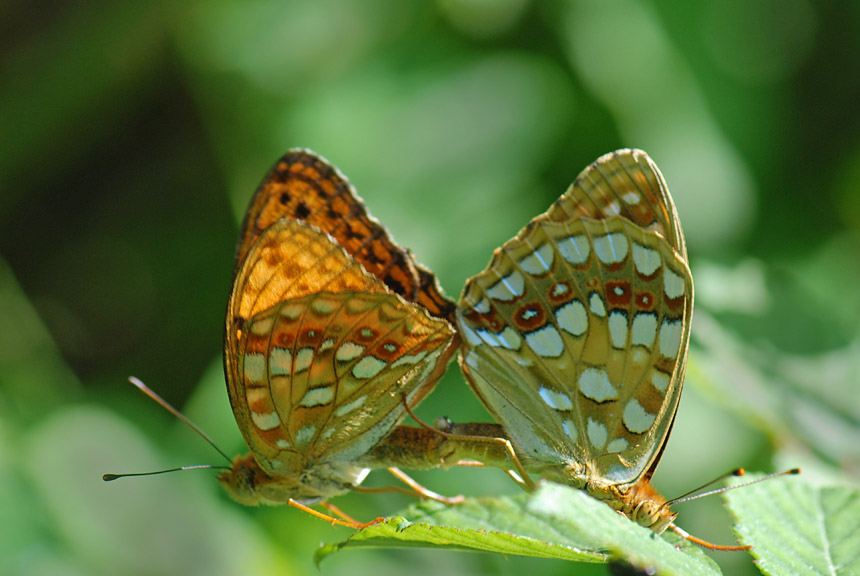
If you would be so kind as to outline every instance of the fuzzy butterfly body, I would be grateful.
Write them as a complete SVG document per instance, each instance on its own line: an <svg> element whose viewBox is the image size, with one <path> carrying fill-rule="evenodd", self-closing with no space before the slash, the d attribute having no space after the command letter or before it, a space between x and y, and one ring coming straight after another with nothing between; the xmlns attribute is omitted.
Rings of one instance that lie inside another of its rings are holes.
<svg viewBox="0 0 860 576"><path fill-rule="evenodd" d="M661 174L643 151L623 150L604 156L584 171L548 212L535 218L515 237L496 250L488 267L467 282L458 305L457 320L463 339L460 364L471 386L530 462L529 467L544 477L580 487L642 524L661 532L675 518L649 483L671 429L682 388L693 303L693 287L678 217Z"/></svg>
<svg viewBox="0 0 860 576"><path fill-rule="evenodd" d="M360 485L369 468L393 466L398 462L380 461L373 454L405 415L404 400L414 406L432 390L456 348L455 331L446 319L455 306L443 296L433 275L415 263L410 254L392 241L383 227L369 216L347 181L325 161L308 151L290 151L266 178L251 203L240 238L225 331L225 369L231 406L251 454L235 459L232 468L219 478L234 498L246 504L284 504L291 500L314 503ZM383 451L390 457L403 451Z"/></svg>

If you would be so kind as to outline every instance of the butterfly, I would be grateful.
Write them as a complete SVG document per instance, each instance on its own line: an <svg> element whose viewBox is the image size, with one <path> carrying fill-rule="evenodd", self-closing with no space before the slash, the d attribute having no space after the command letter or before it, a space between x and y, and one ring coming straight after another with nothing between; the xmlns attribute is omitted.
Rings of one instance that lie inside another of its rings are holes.
<svg viewBox="0 0 860 576"><path fill-rule="evenodd" d="M359 486L370 469L403 465L415 468L434 467L445 461L441 437L423 429L398 426L409 406L416 405L435 387L460 342L453 327L455 304L444 296L433 273L419 265L368 212L347 180L328 162L308 150L292 150L279 160L255 193L243 222L237 248L233 283L225 320L224 365L231 407L250 453L236 458L219 479L234 499L245 504L315 504Z"/></svg>
<svg viewBox="0 0 860 576"><path fill-rule="evenodd" d="M582 172L557 202L496 251L486 269L466 282L455 315L463 341L459 363L469 384L510 437L531 473L582 489L639 524L660 533L673 526L676 515L650 483L671 431L683 385L693 306L693 283L678 215L664 179L654 163L643 151L628 149L604 155Z"/></svg>

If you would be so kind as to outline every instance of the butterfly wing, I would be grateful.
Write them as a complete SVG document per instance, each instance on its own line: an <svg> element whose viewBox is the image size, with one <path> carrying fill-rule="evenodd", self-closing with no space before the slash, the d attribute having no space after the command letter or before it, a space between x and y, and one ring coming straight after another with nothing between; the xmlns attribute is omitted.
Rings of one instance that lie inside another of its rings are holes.
<svg viewBox="0 0 860 576"><path fill-rule="evenodd" d="M240 266L256 240L269 226L281 219L292 219L307 222L328 234L371 274L382 280L388 288L407 300L422 305L434 316L444 318L453 324L455 304L444 295L434 274L417 263L409 252L395 243L383 226L370 215L346 178L331 164L311 151L297 149L290 151L281 158L265 178L253 198L244 221L236 255L236 268Z"/></svg>
<svg viewBox="0 0 860 576"><path fill-rule="evenodd" d="M247 253L236 274L226 321L225 362L230 400L241 431L262 468L270 474L301 470L322 462L351 462L383 438L404 415L402 396L417 404L434 386L454 351L452 327L444 320L431 317L422 307L403 300L367 271L327 235L301 221L281 220L266 228Z"/></svg>
<svg viewBox="0 0 860 576"><path fill-rule="evenodd" d="M683 234L677 212L665 181L657 166L644 151L636 149L622 149L604 155L582 171L561 198L543 215L537 218L553 221L567 221L579 218L600 220L615 216L620 216L647 230L651 230L664 237L671 247L686 260L687 254Z"/></svg>
<svg viewBox="0 0 860 576"><path fill-rule="evenodd" d="M627 219L641 227L661 235L686 263L687 252L683 233L677 211L665 180L658 167L644 151L637 149L621 149L602 156L583 171L558 201L544 216L550 220L563 221L572 217L587 217L595 219L604 219L617 215ZM685 371L686 357L683 357L680 371L682 378ZM653 465L646 474L647 479L653 471ZM671 430L671 423L666 432L666 438ZM659 459L659 452L653 464Z"/></svg>
<svg viewBox="0 0 860 576"><path fill-rule="evenodd" d="M541 215L495 253L487 269L467 282L458 308L458 323L464 338L460 365L476 392L521 448L560 474L569 466L570 475L580 484L596 477L611 484L631 484L650 471L668 435L681 392L692 310L693 286L686 260L652 225L647 230L620 214L593 220L596 208L558 221L560 206L571 203L568 194L547 214ZM602 198L617 198L624 194L593 187L588 197L595 207L603 204ZM674 208L656 207L653 214L674 214ZM585 173L603 174L600 161ZM634 181L648 180L631 168ZM614 164L617 157L609 155L600 160ZM664 230L675 229L669 220Z"/></svg>

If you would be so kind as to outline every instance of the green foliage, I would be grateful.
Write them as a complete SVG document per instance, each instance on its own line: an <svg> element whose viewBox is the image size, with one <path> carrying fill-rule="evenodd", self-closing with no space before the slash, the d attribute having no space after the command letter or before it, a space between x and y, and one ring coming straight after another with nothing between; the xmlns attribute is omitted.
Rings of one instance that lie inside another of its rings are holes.
<svg viewBox="0 0 860 576"><path fill-rule="evenodd" d="M833 463L856 461L860 456L860 400L855 392L858 363L857 343L819 355L796 355L777 352L767 346L760 346L740 341L710 316L699 310L695 323L695 333L693 353L697 360L692 366L688 376L697 379L712 392L716 398L784 444L796 441L811 447L823 458Z"/></svg>
<svg viewBox="0 0 860 576"><path fill-rule="evenodd" d="M799 477L768 482L727 493L730 510L737 519L736 531L743 542L752 547L752 553L763 573L769 575L793 574L798 576L815 575L847 575L860 573L860 489L844 486L817 486Z"/></svg>
<svg viewBox="0 0 860 576"><path fill-rule="evenodd" d="M682 541L673 533L662 537L625 519L608 507L578 490L550 483L542 483L536 494L507 498L470 499L460 505L448 507L435 503L427 503L412 507L404 513L411 521L398 517L364 529L339 544L327 545L317 551L316 558L318 562L334 552L344 549L375 547L424 547L493 552L499 554L561 559L583 562L603 562L617 558L644 569L667 575L708 575L721 573L716 565L698 548Z"/></svg>

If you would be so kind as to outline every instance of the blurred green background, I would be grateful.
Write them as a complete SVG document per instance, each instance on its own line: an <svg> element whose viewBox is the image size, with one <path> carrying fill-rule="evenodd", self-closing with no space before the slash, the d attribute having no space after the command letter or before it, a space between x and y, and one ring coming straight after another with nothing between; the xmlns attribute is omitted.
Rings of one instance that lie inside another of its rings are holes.
<svg viewBox="0 0 860 576"><path fill-rule="evenodd" d="M857 483L860 467L860 4L828 1L529 0L161 2L11 2L0 10L0 575L314 574L311 553L320 541L340 540L349 534L292 509L246 509L232 503L207 471L103 484L100 474L220 461L208 445L125 382L135 374L186 412L230 453L244 450L226 396L220 364L222 328L238 222L256 185L288 147L309 147L331 160L349 177L373 214L438 275L449 296L486 265L492 251L559 196L582 168L605 152L628 145L645 149L660 166L674 195L686 235L698 292L687 387L655 484L673 497L736 466L765 471L803 464L807 478ZM323 564L324 574L495 574L539 570L545 574L604 574L605 567L465 553L412 550L344 552ZM453 367L418 413L431 420L442 413L459 421L490 419ZM416 475L431 488L450 495L516 493L516 487L498 471L464 470ZM731 521L717 497L681 506L679 525L702 538L731 543ZM398 495L348 495L335 503L360 519L396 512L410 501ZM748 554L715 554L727 574L757 573ZM378 472L371 484L391 483Z"/></svg>

